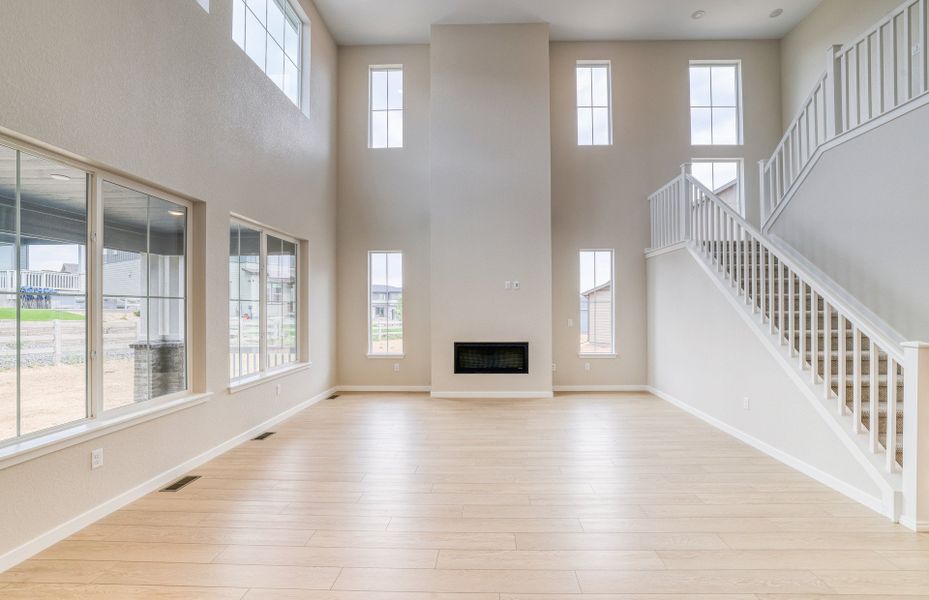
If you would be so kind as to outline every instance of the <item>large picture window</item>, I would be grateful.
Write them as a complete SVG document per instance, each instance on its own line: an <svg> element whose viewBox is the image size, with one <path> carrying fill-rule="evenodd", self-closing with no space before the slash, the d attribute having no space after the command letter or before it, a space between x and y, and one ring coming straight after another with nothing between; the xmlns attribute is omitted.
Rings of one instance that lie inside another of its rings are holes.
<svg viewBox="0 0 929 600"><path fill-rule="evenodd" d="M691 61L690 66L690 94L691 140L692 145L738 145L742 143L741 86L740 64L736 63Z"/></svg>
<svg viewBox="0 0 929 600"><path fill-rule="evenodd" d="M402 252L391 252L375 251L369 253L368 312L369 316L368 355L373 356L398 356L404 354L403 335L403 269Z"/></svg>
<svg viewBox="0 0 929 600"><path fill-rule="evenodd" d="M611 355L615 352L614 345L614 323L613 254L612 250L583 250L579 252L580 264L579 300L580 344L580 355Z"/></svg>
<svg viewBox="0 0 929 600"><path fill-rule="evenodd" d="M85 421L106 419L114 408L128 413L135 404L188 393L187 308L188 202L156 196L126 180L18 143L2 141L0 145L0 444L35 437Z"/></svg>
<svg viewBox="0 0 929 600"><path fill-rule="evenodd" d="M250 222L233 220L230 229L229 276L230 380L235 383L294 364L298 361L298 279L298 241Z"/></svg>

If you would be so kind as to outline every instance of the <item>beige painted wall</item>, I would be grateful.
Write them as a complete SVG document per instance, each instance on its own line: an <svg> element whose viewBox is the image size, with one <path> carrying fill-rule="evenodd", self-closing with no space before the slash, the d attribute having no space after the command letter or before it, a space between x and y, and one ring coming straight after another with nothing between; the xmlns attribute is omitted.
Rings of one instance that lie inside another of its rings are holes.
<svg viewBox="0 0 929 600"><path fill-rule="evenodd" d="M312 22L312 63L309 119L301 113L231 40L231 3L214 0L208 15L192 0L153 2L149 0L36 0L4 3L0 20L1 126L204 201L206 266L206 322L198 325L205 331L206 371L203 386L215 394L209 402L0 471L0 555L66 521L206 451L334 385L335 377L335 113L336 46L309 0L301 0ZM303 317L309 318L309 352L313 367L283 379L280 397L271 383L228 396L228 376L228 220L230 210L255 218L308 241L309 297ZM104 447L105 467L90 473L89 452Z"/></svg>
<svg viewBox="0 0 929 600"><path fill-rule="evenodd" d="M432 392L473 391L550 392L551 380L551 174L549 92L549 45L547 25L433 26L431 44L431 248ZM529 341L529 375L453 375L453 341ZM504 290L505 280L519 280L521 290Z"/></svg>
<svg viewBox="0 0 929 600"><path fill-rule="evenodd" d="M430 317L429 156L429 47L425 45L410 46L342 47L339 53L339 119L338 260L337 264L339 297L338 348L339 384L349 386L428 386L430 382ZM367 359L367 253L371 250L400 250L404 254L404 357L400 359ZM368 149L368 66L403 64L404 74L404 147L400 149ZM395 363L400 365L400 372L393 371Z"/></svg>
<svg viewBox="0 0 929 600"><path fill-rule="evenodd" d="M907 340L929 341L929 312L926 300L929 295L929 239L926 235L926 225L929 221L929 205L926 201L926 191L929 187L929 174L925 167L925 144L929 136L929 107L925 105L826 151L773 224L770 232L797 251Z"/></svg>
<svg viewBox="0 0 929 600"><path fill-rule="evenodd" d="M832 45L845 43L854 39L899 4L902 0L823 0L812 12L781 40L782 98L782 122L784 130L800 110L801 105L809 95L820 76L825 72L827 63L826 50Z"/></svg>
<svg viewBox="0 0 929 600"><path fill-rule="evenodd" d="M632 42L552 43L551 48L553 336L556 386L613 385L643 385L646 381L646 310L644 249L649 243L648 195L680 173L680 165L692 158L744 158L747 217L756 223L759 216L757 197L757 161L771 154L780 136L779 46L777 41L734 41L726 42ZM741 59L743 76L744 146L690 146L688 65L691 59ZM616 312L616 358L582 358L578 356L578 250L609 247L615 250ZM607 147L579 147L576 142L576 107L575 68L576 60L608 59L612 62L614 145Z"/></svg>

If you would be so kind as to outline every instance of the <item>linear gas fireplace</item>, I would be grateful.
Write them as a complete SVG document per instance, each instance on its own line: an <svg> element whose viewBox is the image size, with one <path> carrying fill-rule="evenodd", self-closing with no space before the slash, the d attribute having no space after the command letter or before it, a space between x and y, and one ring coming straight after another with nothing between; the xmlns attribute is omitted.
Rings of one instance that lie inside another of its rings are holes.
<svg viewBox="0 0 929 600"><path fill-rule="evenodd" d="M528 342L454 342L454 374L528 374Z"/></svg>

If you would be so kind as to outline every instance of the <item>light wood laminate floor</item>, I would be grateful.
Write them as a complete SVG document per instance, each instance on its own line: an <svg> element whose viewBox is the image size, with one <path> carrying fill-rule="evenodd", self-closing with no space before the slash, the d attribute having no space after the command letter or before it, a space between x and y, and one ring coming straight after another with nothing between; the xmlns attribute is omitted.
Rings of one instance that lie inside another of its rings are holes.
<svg viewBox="0 0 929 600"><path fill-rule="evenodd" d="M319 403L274 429L278 433L264 441L250 441L192 472L203 477L178 493L150 494L0 576L0 598L330 600L792 600L929 598L929 536L914 534L654 397L642 394L563 395L549 400L437 400L414 394L346 395Z"/></svg>

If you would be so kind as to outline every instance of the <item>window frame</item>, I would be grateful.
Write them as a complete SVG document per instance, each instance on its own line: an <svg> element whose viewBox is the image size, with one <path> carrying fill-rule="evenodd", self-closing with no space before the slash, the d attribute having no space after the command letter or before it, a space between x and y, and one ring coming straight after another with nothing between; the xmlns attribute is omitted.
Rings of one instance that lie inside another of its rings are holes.
<svg viewBox="0 0 929 600"><path fill-rule="evenodd" d="M614 142L613 121L613 96L612 73L612 60L596 60L586 59L575 61L575 139L577 147L606 147L613 146ZM591 110L605 107L593 105L593 98L591 93L591 106L581 105L577 97L577 82L578 70L582 68L592 69L605 67L607 74L607 103L606 107L608 116L608 142L599 144L594 141L593 124L593 112L591 112L591 144L582 144L579 139L578 120L579 112L582 108Z"/></svg>
<svg viewBox="0 0 929 600"><path fill-rule="evenodd" d="M230 390L237 390L291 371L309 366L309 361L304 360L304 344L302 340L303 310L302 278L301 274L302 264L301 257L304 241L296 237L237 213L230 213L229 226L236 224L258 231L260 235L259 252L259 372L243 376L235 377L227 370L228 383ZM267 309L268 297L267 239L269 235L295 245L295 268L296 278L294 287L295 317L295 348L296 360L273 368L268 368L267 345L268 329L268 313ZM228 345L231 334L227 323L227 352L231 351ZM227 283L227 307L232 300L228 295L228 280ZM231 255L227 255L226 263L228 266Z"/></svg>
<svg viewBox="0 0 929 600"><path fill-rule="evenodd" d="M299 64L296 65L298 74L297 91L297 98L294 102L287 94L282 87L278 87L267 71L267 40L272 37L267 28L267 23L259 23L265 32L265 64L261 67L253 60L246 49L245 31L247 18L247 12L243 13L242 36L241 44L237 38L238 33L235 29L236 23L235 17L236 3L241 3L245 11L252 11L245 0L232 0L231 37L233 41L249 59L287 99L306 115L309 116L309 107L311 44L311 22L308 15L299 3L294 0L281 0L283 16L285 20L289 19L288 7L298 22L298 50ZM284 50L284 61L288 59ZM270 3L277 0L265 0ZM267 22L267 8L265 18Z"/></svg>
<svg viewBox="0 0 929 600"><path fill-rule="evenodd" d="M688 115L691 128L690 137L690 145L695 147L712 146L744 146L744 141L742 75L742 59L691 59L688 64ZM714 106L712 98L712 74L711 72L710 89L711 97L709 106L694 105L690 91L691 73L692 67L708 67L733 66L735 70L736 130L736 144L717 143L713 141L712 108L733 108L729 106ZM710 143L702 144L693 143L693 108L710 108Z"/></svg>
<svg viewBox="0 0 929 600"><path fill-rule="evenodd" d="M76 158L65 152L0 131L0 144L13 150L58 163L86 173L86 223L85 344L85 417L25 434L0 440L0 469L4 468L121 428L206 401L211 394L195 391L193 370L194 360L191 317L197 297L192 292L194 252L193 233L196 229L195 202L170 191ZM186 389L107 410L104 406L103 279L104 222L103 207L103 185L105 181L183 206L187 212L185 232L185 292L184 296L185 374Z"/></svg>
<svg viewBox="0 0 929 600"><path fill-rule="evenodd" d="M735 163L737 171L738 199L739 205L737 211L741 216L745 216L746 201L745 194L745 187L744 158L720 157L722 158L692 158L689 166L689 170L692 175L692 164ZM715 192L712 188L710 191Z"/></svg>
<svg viewBox="0 0 929 600"><path fill-rule="evenodd" d="M369 150L402 150L405 146L405 102L405 94L403 93L405 85L405 76L403 64L379 64L375 65L369 65L368 70L368 134L367 145ZM401 105L400 109L392 109L388 108L375 110L373 107L373 80L374 72L383 71L388 74L388 80L390 71L398 71L404 75L404 84L401 88ZM374 128L373 124L375 112L382 112L388 114L388 123L386 135L387 145L383 146L374 146L373 142L374 138ZM401 131L401 143L398 147L389 145L389 113L400 111L402 120Z"/></svg>
<svg viewBox="0 0 929 600"><path fill-rule="evenodd" d="M400 324L401 334L401 340L403 344L403 349L401 353L379 352L373 352L372 347L371 329L372 303L372 256L376 254L399 254L401 258L401 265L403 265L403 260L404 253L400 250L369 250L367 253L367 296L365 304L367 311L366 327L367 347L367 358L373 358L400 359L405 357L406 350L405 327L405 319L401 318ZM401 295L405 286L404 282L405 267L401 266ZM389 291L388 293L388 305L389 303Z"/></svg>
<svg viewBox="0 0 929 600"><path fill-rule="evenodd" d="M582 291L580 288L580 272L582 256L584 252L609 252L610 256L610 283L611 326L610 335L611 346L609 352L584 352L580 350L580 331L577 338L578 350L578 357L583 358L616 358L617 354L616 331L616 261L614 248L580 248L577 253L578 261L578 281L579 285L577 294L579 302L577 307L578 323L578 329L580 330L581 322L580 314L581 316L580 296ZM588 329L589 327L589 308L588 310Z"/></svg>

